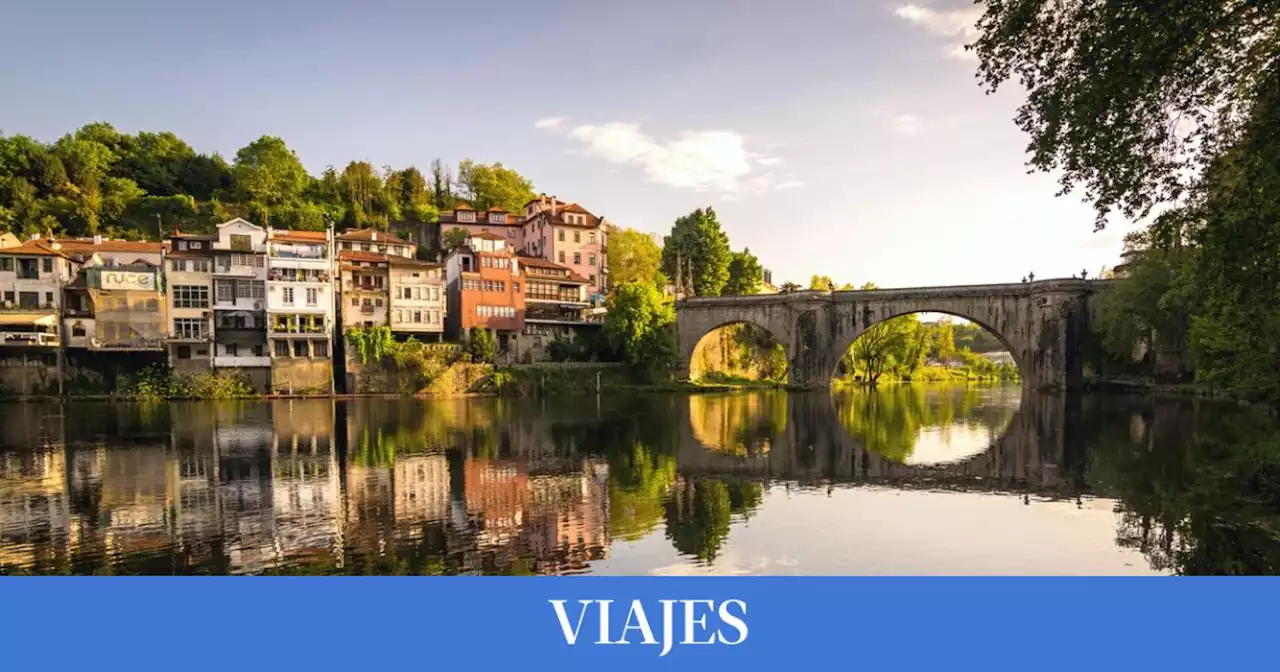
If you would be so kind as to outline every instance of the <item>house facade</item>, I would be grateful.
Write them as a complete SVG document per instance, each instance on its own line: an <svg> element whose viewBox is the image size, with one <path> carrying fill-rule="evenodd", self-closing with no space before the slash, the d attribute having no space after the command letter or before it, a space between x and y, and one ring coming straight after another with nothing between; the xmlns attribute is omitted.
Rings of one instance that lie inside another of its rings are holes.
<svg viewBox="0 0 1280 672"><path fill-rule="evenodd" d="M30 240L14 244L11 238L0 251L0 391L15 394L46 394L60 392L62 388L62 336L59 317L61 312L62 288L69 283L78 271L79 264L64 253L39 240Z"/></svg>
<svg viewBox="0 0 1280 672"><path fill-rule="evenodd" d="M495 331L500 352L517 350L519 335L524 326L525 299L521 287L522 280L520 259L509 245L506 237L491 233L479 233L471 236L465 244L453 250L445 260L448 303L446 325L446 335L452 339L465 341L472 327L483 327Z"/></svg>
<svg viewBox="0 0 1280 672"><path fill-rule="evenodd" d="M415 337L419 340L439 341L443 339L447 307L443 265L395 256L389 256L389 294L388 310L389 326L394 334Z"/></svg>
<svg viewBox="0 0 1280 672"><path fill-rule="evenodd" d="M313 231L269 230L267 240L266 329L271 365L271 390L276 393L326 393L332 391L332 333L334 325L333 246L333 230Z"/></svg>
<svg viewBox="0 0 1280 672"><path fill-rule="evenodd" d="M525 320L517 354L521 362L545 361L553 358L551 349L557 341L566 343L576 340L584 330L598 331L602 325L602 320L597 318L588 299L589 281L568 267L542 259L522 257L520 261L524 282Z"/></svg>
<svg viewBox="0 0 1280 672"><path fill-rule="evenodd" d="M566 267L587 280L588 300L595 304L600 304L608 287L607 270L607 221L575 203L563 203L554 196L542 195L525 205L521 250L523 254L554 262Z"/></svg>
<svg viewBox="0 0 1280 672"><path fill-rule="evenodd" d="M341 250L338 254L341 279L341 316L343 332L358 328L364 329L387 325L387 307L389 300L389 261L387 255L371 252Z"/></svg>
<svg viewBox="0 0 1280 672"><path fill-rule="evenodd" d="M208 372L213 368L213 331L214 320L213 303L214 291L212 270L214 262L213 245L219 239L217 235L188 234L175 231L169 238L169 252L165 261L168 314L168 358L171 369L177 374L186 375Z"/></svg>
<svg viewBox="0 0 1280 672"><path fill-rule="evenodd" d="M502 237L512 251L518 251L525 248L523 218L518 214L514 214L497 207L478 212L467 203L461 202L452 210L441 212L439 218L440 241L446 240L449 231L457 229L464 231L468 237L479 234L490 234Z"/></svg>
<svg viewBox="0 0 1280 672"><path fill-rule="evenodd" d="M217 240L213 242L214 263L212 267L214 327L213 364L215 368L235 370L244 375L255 389L264 392L270 389L270 361L266 333L267 230L246 220L237 218L218 225Z"/></svg>

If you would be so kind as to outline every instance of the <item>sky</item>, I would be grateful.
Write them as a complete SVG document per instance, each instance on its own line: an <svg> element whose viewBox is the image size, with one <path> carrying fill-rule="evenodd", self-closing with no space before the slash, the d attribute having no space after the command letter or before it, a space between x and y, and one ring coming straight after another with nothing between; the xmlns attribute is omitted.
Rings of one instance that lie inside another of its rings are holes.
<svg viewBox="0 0 1280 672"><path fill-rule="evenodd" d="M49 141L91 121L108 121L125 132L171 130L200 150L234 157L235 151L263 134L282 136L312 173L353 160L425 168L432 159L500 161L531 179L537 190L581 205L621 226L665 234L676 218L699 207L714 207L734 249L749 247L779 284L823 273L840 282L896 287L1017 282L1030 271L1040 278L1093 274L1117 262L1126 222L1094 234L1092 209L1075 194L1057 197L1056 176L1026 173L1026 138L1012 121L1024 94L1015 86L988 96L975 78L976 62L962 50L980 10L966 0L864 0L576 2L486 1L453 2L223 1L212 3L0 0L0 13L9 27L0 49L0 131Z"/></svg>

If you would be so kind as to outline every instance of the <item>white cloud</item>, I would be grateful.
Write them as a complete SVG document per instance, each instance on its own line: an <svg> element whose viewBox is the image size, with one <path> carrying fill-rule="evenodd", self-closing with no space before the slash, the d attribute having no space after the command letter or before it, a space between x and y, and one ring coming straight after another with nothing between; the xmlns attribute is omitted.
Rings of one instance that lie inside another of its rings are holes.
<svg viewBox="0 0 1280 672"><path fill-rule="evenodd" d="M795 180L786 181L776 185L775 190L779 191L789 189L796 188L804 186L803 182Z"/></svg>
<svg viewBox="0 0 1280 672"><path fill-rule="evenodd" d="M918 117L908 114L899 115L892 119L891 124L894 131L900 134L908 136L913 136L918 135L922 127L922 122Z"/></svg>
<svg viewBox="0 0 1280 672"><path fill-rule="evenodd" d="M561 116L542 118L535 122L534 127L539 129L548 130L559 128L565 120L565 118Z"/></svg>
<svg viewBox="0 0 1280 672"><path fill-rule="evenodd" d="M781 160L775 157L763 156L755 159L756 163L763 165L769 166L778 164Z"/></svg>
<svg viewBox="0 0 1280 672"><path fill-rule="evenodd" d="M569 131L569 137L584 143L584 154L613 163L635 165L642 169L650 181L671 186L702 191L737 192L743 190L752 167L752 153L747 150L745 137L734 131L685 131L672 140L660 141L642 132L637 124L618 122L578 126Z"/></svg>
<svg viewBox="0 0 1280 672"><path fill-rule="evenodd" d="M895 15L936 35L949 38L962 38L962 42L952 45L945 52L948 57L960 60L972 60L976 56L964 50L964 43L970 41L978 36L976 25L983 13L983 8L975 6L940 11L914 4L905 4L897 7L894 11Z"/></svg>

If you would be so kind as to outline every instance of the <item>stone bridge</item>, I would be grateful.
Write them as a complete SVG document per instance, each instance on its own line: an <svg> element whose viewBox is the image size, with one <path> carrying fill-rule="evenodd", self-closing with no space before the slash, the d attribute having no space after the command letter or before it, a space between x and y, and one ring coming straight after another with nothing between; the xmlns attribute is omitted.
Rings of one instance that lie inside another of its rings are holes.
<svg viewBox="0 0 1280 672"><path fill-rule="evenodd" d="M791 384L806 387L828 386L839 362L856 338L871 326L894 317L919 312L945 313L977 323L995 335L1006 347L1021 371L1024 386L1040 389L1076 388L1081 384L1083 351L1090 324L1089 297L1112 284L1108 280L1052 279L1026 283L848 291L801 291L778 294L683 299L677 302L677 331L680 361L687 376L697 346L708 333L725 325L747 323L767 330L785 347Z"/></svg>

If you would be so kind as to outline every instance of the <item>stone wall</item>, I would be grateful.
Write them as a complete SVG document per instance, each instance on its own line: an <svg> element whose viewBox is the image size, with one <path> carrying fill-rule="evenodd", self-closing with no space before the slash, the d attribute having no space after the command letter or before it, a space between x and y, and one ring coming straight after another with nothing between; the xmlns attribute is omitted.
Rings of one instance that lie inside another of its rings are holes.
<svg viewBox="0 0 1280 672"><path fill-rule="evenodd" d="M328 394L331 390L333 376L332 361L325 360L278 358L273 361L270 380L272 392L276 394Z"/></svg>
<svg viewBox="0 0 1280 672"><path fill-rule="evenodd" d="M24 396L55 395L59 393L59 374L56 351L44 350L38 352L27 349L9 348L0 348L0 395Z"/></svg>

